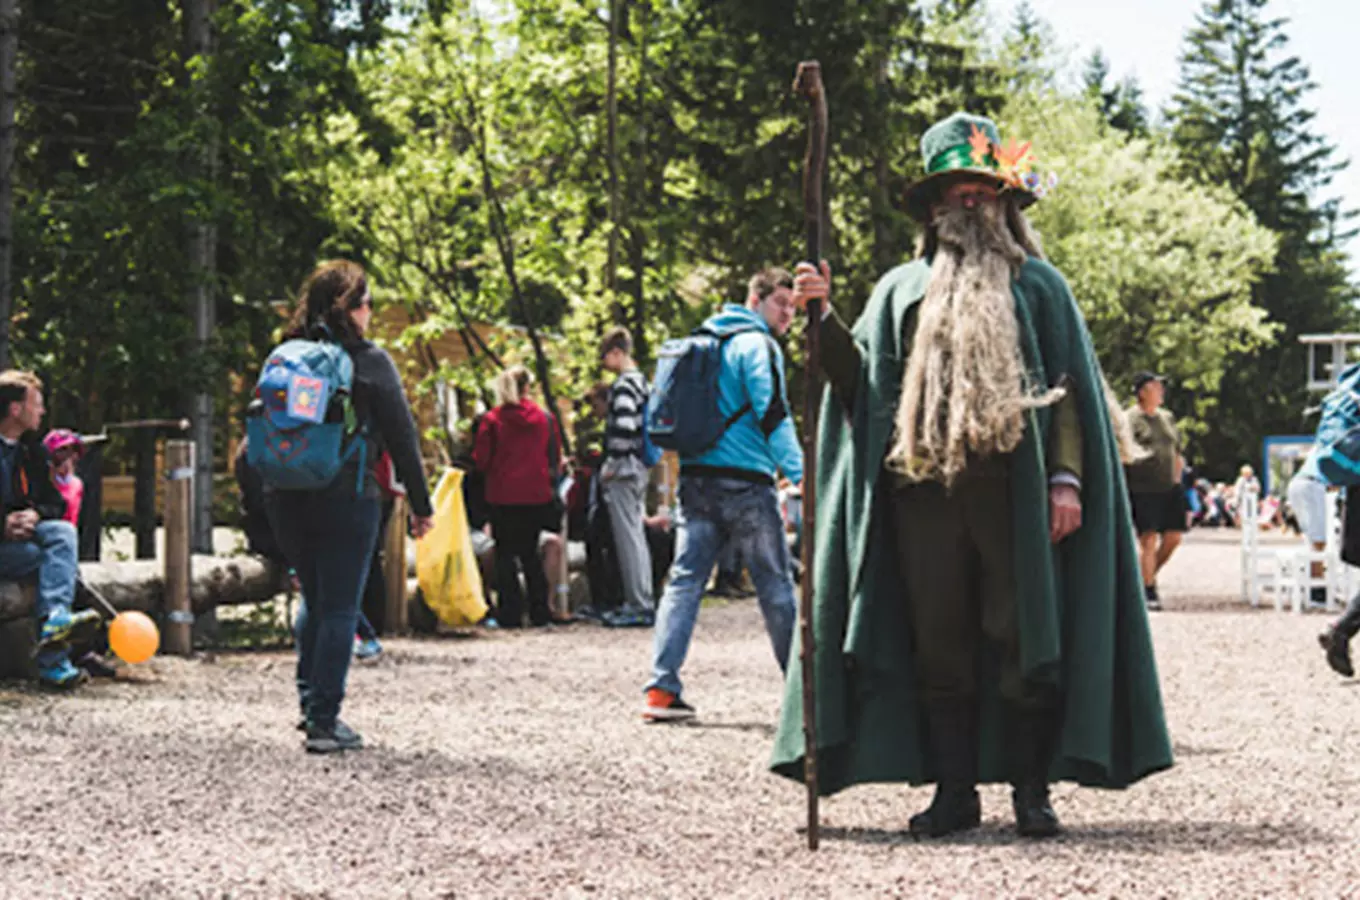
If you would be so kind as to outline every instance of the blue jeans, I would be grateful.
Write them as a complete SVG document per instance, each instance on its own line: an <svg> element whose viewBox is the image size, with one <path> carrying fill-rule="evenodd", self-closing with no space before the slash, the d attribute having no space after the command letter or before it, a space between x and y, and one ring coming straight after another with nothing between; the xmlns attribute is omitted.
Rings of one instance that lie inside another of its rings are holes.
<svg viewBox="0 0 1360 900"><path fill-rule="evenodd" d="M377 498L357 496L339 486L321 492L275 491L267 495L267 511L279 544L301 582L305 615L299 617L297 682L300 698L309 721L322 730L332 727L339 715L352 655L360 603L376 542L382 506Z"/></svg>
<svg viewBox="0 0 1360 900"><path fill-rule="evenodd" d="M678 673L686 657L703 594L718 555L725 545L735 546L752 577L773 649L781 669L786 668L796 615L790 560L775 488L736 479L707 476L682 476L679 493L678 538L677 554L660 605L655 627L653 672L647 688L660 688L680 696L681 684Z"/></svg>
<svg viewBox="0 0 1360 900"><path fill-rule="evenodd" d="M0 577L16 580L26 579L36 572L38 576L38 591L33 617L41 625L52 613L60 611L70 612L78 571L76 529L70 523L60 520L44 520L37 524L33 538L29 541L0 541ZM67 649L58 647L42 651L37 657L38 667L45 668L60 663L67 655Z"/></svg>

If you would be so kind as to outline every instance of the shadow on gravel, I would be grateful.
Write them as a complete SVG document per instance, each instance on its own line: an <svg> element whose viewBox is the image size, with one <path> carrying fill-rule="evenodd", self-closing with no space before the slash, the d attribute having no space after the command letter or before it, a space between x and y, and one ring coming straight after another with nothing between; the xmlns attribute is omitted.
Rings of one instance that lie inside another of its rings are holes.
<svg viewBox="0 0 1360 900"><path fill-rule="evenodd" d="M1228 748L1210 747L1201 747L1192 745L1184 744L1178 742L1173 745L1173 756L1177 758L1186 757L1213 756L1223 755L1232 752Z"/></svg>
<svg viewBox="0 0 1360 900"><path fill-rule="evenodd" d="M1038 841L1020 838L1008 823L1001 825L988 824L973 832L942 839L916 839L905 830L825 827L820 832L825 839L872 845L971 846L978 847L1015 845L1020 847L1073 846L1092 846L1137 853L1238 852L1245 850L1267 850L1335 843L1339 840L1336 835L1308 825L1284 822L1252 825L1232 822L1200 822L1188 821L1169 821L1096 823L1068 828L1060 838Z"/></svg>
<svg viewBox="0 0 1360 900"><path fill-rule="evenodd" d="M759 722L707 722L699 720L689 723L689 727L702 730L723 731L723 730L753 733L769 738L773 737L776 731L775 725L771 723Z"/></svg>
<svg viewBox="0 0 1360 900"><path fill-rule="evenodd" d="M522 780L537 777L536 773L504 757L472 756L461 758L450 756L438 750L403 751L380 744L372 744L356 754L343 757L367 768L380 769L384 777L423 779L484 777Z"/></svg>

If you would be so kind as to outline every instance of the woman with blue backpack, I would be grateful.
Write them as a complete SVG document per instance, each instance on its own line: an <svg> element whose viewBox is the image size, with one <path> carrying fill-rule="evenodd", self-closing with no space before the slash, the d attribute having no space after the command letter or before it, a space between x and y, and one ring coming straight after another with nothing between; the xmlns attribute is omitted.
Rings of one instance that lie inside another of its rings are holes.
<svg viewBox="0 0 1360 900"><path fill-rule="evenodd" d="M373 311L364 268L344 259L322 263L304 282L288 340L269 354L247 418L251 463L258 468L266 486L266 509L281 549L300 579L306 614L298 638L297 680L308 752L329 753L362 748L362 737L339 719L352 652L360 603L379 533L383 495L374 470L386 450L400 479L407 487L411 511L410 533L418 540L431 530L433 514L415 427L396 366L386 352L365 339Z"/></svg>

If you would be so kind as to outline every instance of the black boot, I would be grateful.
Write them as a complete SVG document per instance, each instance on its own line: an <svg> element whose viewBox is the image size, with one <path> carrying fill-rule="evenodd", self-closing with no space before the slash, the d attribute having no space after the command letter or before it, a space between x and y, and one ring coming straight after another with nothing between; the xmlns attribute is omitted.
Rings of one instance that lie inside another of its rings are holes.
<svg viewBox="0 0 1360 900"><path fill-rule="evenodd" d="M977 827L980 823L980 801L976 790L977 772L977 754L976 713L970 700L965 704L932 706L927 713L930 751L936 774L937 787L935 796L929 808L909 819L909 832L918 837L940 837Z"/></svg>
<svg viewBox="0 0 1360 900"><path fill-rule="evenodd" d="M1325 652L1328 665L1336 672L1346 677L1353 677L1355 673L1351 660L1349 647L1350 641L1360 629L1360 592L1350 601L1346 610L1337 621L1319 636L1318 640Z"/></svg>
<svg viewBox="0 0 1360 900"><path fill-rule="evenodd" d="M1016 752L1016 775L1013 781L1013 802L1017 831L1021 836L1031 838L1051 837L1060 833L1061 827L1057 816L1050 803L1048 777L1058 735L1058 717L1056 709L1034 709L1017 713L1014 718L1013 746Z"/></svg>

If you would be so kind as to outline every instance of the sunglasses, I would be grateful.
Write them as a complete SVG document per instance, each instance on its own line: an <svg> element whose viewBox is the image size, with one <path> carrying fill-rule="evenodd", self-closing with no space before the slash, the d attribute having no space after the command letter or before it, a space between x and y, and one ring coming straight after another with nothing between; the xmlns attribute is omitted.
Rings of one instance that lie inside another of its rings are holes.
<svg viewBox="0 0 1360 900"><path fill-rule="evenodd" d="M351 305L353 309L369 308L371 309L373 305L373 300L370 293L366 293Z"/></svg>

